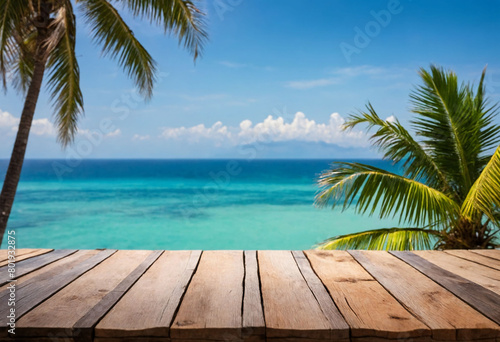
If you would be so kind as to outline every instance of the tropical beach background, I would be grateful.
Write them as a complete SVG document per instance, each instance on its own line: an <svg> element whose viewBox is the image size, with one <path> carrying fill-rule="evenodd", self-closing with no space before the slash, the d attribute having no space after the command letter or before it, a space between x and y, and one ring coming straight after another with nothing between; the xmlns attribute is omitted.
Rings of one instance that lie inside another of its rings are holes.
<svg viewBox="0 0 500 342"><path fill-rule="evenodd" d="M18 248L223 249L307 249L330 237L372 229L404 226L397 219L355 214L354 208L327 210L314 206L318 176L335 161L361 162L399 174L403 171L372 146L366 127L342 130L347 118L370 102L385 123L400 122L414 132L408 94L422 83L417 70L436 64L457 73L460 80L478 86L483 68L487 66L484 91L492 103L500 101L500 46L495 43L500 26L497 16L500 6L499 1L483 1L480 6L470 1L443 2L427 1L372 1L368 2L324 1L312 4L302 1L245 1L216 0L196 3L206 15L208 39L197 62L160 28L148 25L120 7L131 28L157 62L156 84L148 102L115 62L104 58L89 37L93 32L77 10L76 49L81 71L80 85L85 99L85 116L78 116L73 142L63 149L58 141L58 122L51 104L53 96L44 83L34 118L24 166L8 228L16 231ZM0 95L0 180L5 177L25 97L10 89ZM492 124L500 124L497 116Z"/></svg>
<svg viewBox="0 0 500 342"><path fill-rule="evenodd" d="M355 214L350 210L341 215L312 207L312 200L317 190L314 180L319 170L328 168L330 160L98 160L85 161L61 182L54 173L53 164L61 161L43 160L31 160L26 165L24 176L19 189L16 209L12 215L9 227L16 230L19 243L26 246L60 248L179 249L307 249L334 234L344 234L362 227L368 228L383 227L397 223L382 219L374 224L373 219ZM387 167L391 163L368 159L371 164ZM231 175L227 172L228 165L238 171Z"/></svg>

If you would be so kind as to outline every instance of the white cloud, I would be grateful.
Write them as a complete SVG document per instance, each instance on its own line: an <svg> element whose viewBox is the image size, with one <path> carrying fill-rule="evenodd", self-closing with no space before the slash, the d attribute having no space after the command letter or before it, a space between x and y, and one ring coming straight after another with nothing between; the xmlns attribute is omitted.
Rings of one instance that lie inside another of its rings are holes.
<svg viewBox="0 0 500 342"><path fill-rule="evenodd" d="M218 145L226 144L235 145L240 145L249 144L257 142L274 142L295 141L316 142L320 143L333 144L344 147L364 147L368 145L365 133L361 131L345 131L342 129L345 121L338 113L332 113L327 123L318 123L314 120L310 120L301 112L297 112L290 123L285 122L284 118L280 116L277 117L269 116L264 120L254 125L250 120L243 120L238 127L229 127L224 125L219 121L210 127L207 127L203 124L191 127L164 128L161 137L168 139L181 140L193 143L197 143L203 140L209 140L213 141Z"/></svg>
<svg viewBox="0 0 500 342"><path fill-rule="evenodd" d="M148 140L150 139L150 135L144 135L134 134L134 136L132 138L133 141L141 141Z"/></svg>
<svg viewBox="0 0 500 342"><path fill-rule="evenodd" d="M322 79L311 80L291 81L286 83L286 86L290 88L299 89L307 89L326 86L334 84L336 84L340 81L336 78L324 78Z"/></svg>
<svg viewBox="0 0 500 342"><path fill-rule="evenodd" d="M107 137L111 138L116 137L121 135L121 131L118 127L117 129L113 131L106 134L105 133L105 137Z"/></svg>
<svg viewBox="0 0 500 342"><path fill-rule="evenodd" d="M411 75L415 75L414 70L406 68L398 67L380 67L369 65L360 65L362 66L351 67L337 68L333 69L330 73L345 80L356 77L360 76L367 77L371 79L382 80L393 80L399 78L411 78Z"/></svg>
<svg viewBox="0 0 500 342"><path fill-rule="evenodd" d="M206 127L203 123L189 128L184 127L172 128L164 128L162 133L160 136L167 139L179 139L186 140L193 143L199 142L202 139L209 139L214 141L219 144L227 140L231 140L232 136L228 129L228 127L223 125L219 120L210 127Z"/></svg>
<svg viewBox="0 0 500 342"><path fill-rule="evenodd" d="M33 120L30 133L35 135L42 136L54 136L57 131L53 124L46 118L42 118ZM0 111L0 129L6 129L12 132L17 132L20 119L7 112Z"/></svg>
<svg viewBox="0 0 500 342"><path fill-rule="evenodd" d="M17 127L19 123L19 118L14 117L13 115L7 112L4 112L0 110L0 128L8 128L12 129L13 127Z"/></svg>
<svg viewBox="0 0 500 342"><path fill-rule="evenodd" d="M244 68L249 66L250 65L242 63L238 63L227 61L222 61L218 63L229 68Z"/></svg>
<svg viewBox="0 0 500 342"><path fill-rule="evenodd" d="M378 75L383 74L389 72L389 70L384 68L367 65L360 65L362 66L350 67L338 68L334 69L332 73L338 75L349 77L353 77L361 75Z"/></svg>
<svg viewBox="0 0 500 342"><path fill-rule="evenodd" d="M368 79L381 80L393 80L404 76L408 76L410 72L413 73L413 70L397 67L380 67L369 65L359 65L361 66L338 68L331 69L326 72L332 77L309 80L302 80L292 81L285 83L286 87L298 89L307 89L326 86L336 84L344 84L354 78L361 76Z"/></svg>
<svg viewBox="0 0 500 342"><path fill-rule="evenodd" d="M41 136L53 136L56 134L56 130L53 124L46 118L41 118L43 119L39 119L33 120L31 131L33 134Z"/></svg>
<svg viewBox="0 0 500 342"><path fill-rule="evenodd" d="M397 121L397 120L395 116L393 115L390 116L385 119L385 121L392 123L398 122Z"/></svg>
<svg viewBox="0 0 500 342"><path fill-rule="evenodd" d="M112 138L117 137L121 135L121 129L118 128L113 131L109 132L105 134L101 130L97 129L93 130L87 129L78 129L77 135L84 136L88 139L91 139L97 141L101 141L102 138Z"/></svg>

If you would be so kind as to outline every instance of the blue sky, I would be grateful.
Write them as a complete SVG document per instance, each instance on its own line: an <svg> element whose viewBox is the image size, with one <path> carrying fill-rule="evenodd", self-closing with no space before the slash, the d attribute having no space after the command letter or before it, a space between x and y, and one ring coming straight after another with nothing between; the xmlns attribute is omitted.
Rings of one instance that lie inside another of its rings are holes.
<svg viewBox="0 0 500 342"><path fill-rule="evenodd" d="M404 123L410 119L408 96L413 84L418 84L417 68L436 64L455 70L463 81L477 81L482 69L488 64L487 90L493 100L500 101L500 46L498 42L500 1L374 1L210 0L201 3L207 14L210 39L201 58L194 64L192 58L172 37L164 36L162 31L145 23L128 19L133 30L158 63L160 75L153 99L147 104L137 96L132 83L111 60L103 58L88 36L88 29L79 16L77 52L81 70L81 84L85 101L85 112L75 144L63 151L56 141L49 96L45 92L40 96L27 154L28 158L329 158L377 157L361 130L349 133L339 131L343 119L370 101L383 118L396 117ZM0 97L0 158L9 158L14 140L15 128L24 100L11 89Z"/></svg>

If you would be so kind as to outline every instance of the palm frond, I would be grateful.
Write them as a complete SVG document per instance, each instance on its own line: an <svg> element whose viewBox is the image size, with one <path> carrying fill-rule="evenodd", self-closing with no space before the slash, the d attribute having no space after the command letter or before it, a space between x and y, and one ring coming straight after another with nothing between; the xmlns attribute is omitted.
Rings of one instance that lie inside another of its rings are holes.
<svg viewBox="0 0 500 342"><path fill-rule="evenodd" d="M399 214L399 221L420 226L433 222L442 223L455 219L460 211L459 205L443 193L423 183L371 166L358 163L333 163L333 168L323 173L318 180L320 191L316 197L316 205L325 206L331 203L333 208L343 201L343 210L354 202L357 213L368 213L372 215L378 209L380 218L393 217Z"/></svg>
<svg viewBox="0 0 500 342"><path fill-rule="evenodd" d="M479 215L486 214L493 222L498 222L498 208L500 208L500 147L499 145L496 151L470 190L462 206L462 213L470 219Z"/></svg>
<svg viewBox="0 0 500 342"><path fill-rule="evenodd" d="M423 81L423 85L418 87L410 96L413 104L413 112L420 116L411 122L419 135L423 137L423 143L434 161L455 187L458 197L463 200L475 179L478 167L480 153L479 144L479 139L490 144L497 140L493 137L500 131L491 123L494 107L486 109L487 101L484 96L483 78L475 95L472 86L465 84L459 84L455 73L432 66L430 72L420 69L420 75Z"/></svg>
<svg viewBox="0 0 500 342"><path fill-rule="evenodd" d="M367 124L369 130L375 127L377 131L370 138L374 145L378 147L380 151L384 153L384 159L392 160L396 163L403 161L404 176L418 180L425 180L425 183L432 187L439 189L445 189L449 188L446 177L441 171L438 166L427 152L399 122L398 120L391 122L381 119L369 102L367 108L367 112L360 112L359 114L350 116L344 125L346 129L351 129L360 124Z"/></svg>
<svg viewBox="0 0 500 342"><path fill-rule="evenodd" d="M58 128L58 140L65 146L72 142L77 130L78 117L83 113L83 96L80 87L80 71L75 52L76 25L72 7L70 0L64 0L63 5L59 10L53 24L58 26L53 28L53 36L48 39L47 43L50 53L48 61L48 67L50 71L50 75L48 81L48 87L51 92L54 104L56 110L55 117Z"/></svg>
<svg viewBox="0 0 500 342"><path fill-rule="evenodd" d="M104 55L108 55L112 58L117 60L119 64L134 82L143 96L148 99L152 96L153 86L155 81L156 63L146 50L135 37L132 31L127 25L116 9L107 0L81 0L82 8L86 21L91 27L93 38L102 47Z"/></svg>
<svg viewBox="0 0 500 342"><path fill-rule="evenodd" d="M500 143L500 125L494 123L494 119L498 114L498 105L496 104L490 105L490 101L485 96L485 87L484 83L486 71L486 67L482 73L475 97L473 98L471 106L477 117L477 121L474 122L475 124L468 137L471 140L469 144L470 148L474 148L478 158L475 165L472 165L471 170L473 173L473 179L477 179L482 170L486 165L491 157L491 149L497 147Z"/></svg>
<svg viewBox="0 0 500 342"><path fill-rule="evenodd" d="M204 19L205 14L196 6L196 1L184 0L125 0L125 4L131 11L136 16L147 19L151 22L160 26L167 32L172 33L177 36L179 40L179 44L181 44L193 54L195 60L201 53L208 36L205 29L206 25Z"/></svg>
<svg viewBox="0 0 500 342"><path fill-rule="evenodd" d="M16 33L16 25L28 17L29 5L27 0L2 0L0 3L0 73L3 83L5 89L6 85L7 79L7 74L13 62L19 54L18 47L13 38Z"/></svg>
<svg viewBox="0 0 500 342"><path fill-rule="evenodd" d="M433 239L437 238L438 232L435 230L423 228L383 228L356 233L337 236L326 240L316 246L317 249L328 250L366 249L369 250L415 250L430 249L433 243Z"/></svg>
<svg viewBox="0 0 500 342"><path fill-rule="evenodd" d="M20 94L26 94L33 75L36 51L37 47L37 40L38 32L32 25L25 25L25 22L21 22L15 32L13 32L12 43L17 45L14 49L16 53L12 60L9 73L9 77L12 81L14 87Z"/></svg>

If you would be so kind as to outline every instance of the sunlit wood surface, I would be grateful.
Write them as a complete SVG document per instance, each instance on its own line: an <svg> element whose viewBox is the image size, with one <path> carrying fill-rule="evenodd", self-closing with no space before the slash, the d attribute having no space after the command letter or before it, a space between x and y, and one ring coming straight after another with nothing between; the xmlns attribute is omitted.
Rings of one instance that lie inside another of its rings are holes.
<svg viewBox="0 0 500 342"><path fill-rule="evenodd" d="M15 278L10 278L7 250L0 250L0 341L95 341L102 342L135 341L139 342L170 341L384 341L500 341L500 250L470 251L465 250L401 252L335 251L181 251L20 249L16 251ZM9 334L7 320L11 307L8 302L11 291L8 284L15 284L15 306L16 322L15 335Z"/></svg>

